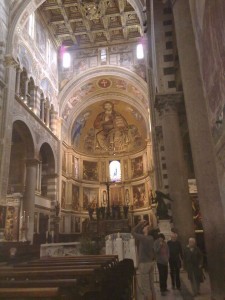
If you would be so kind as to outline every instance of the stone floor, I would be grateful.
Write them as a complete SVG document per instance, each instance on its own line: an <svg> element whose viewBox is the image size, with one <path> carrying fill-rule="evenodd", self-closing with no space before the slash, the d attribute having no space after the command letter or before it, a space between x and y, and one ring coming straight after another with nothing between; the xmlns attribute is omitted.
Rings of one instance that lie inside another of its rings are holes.
<svg viewBox="0 0 225 300"><path fill-rule="evenodd" d="M196 297L192 296L191 286L189 281L187 277L187 273L185 271L181 271L181 276L182 286L181 291L176 290L172 290L171 279L170 281L170 276L168 276L168 287L169 291L167 292L166 296L161 296L158 280L158 275L156 272L155 277L155 286L157 298L157 300L210 300L210 286L208 274L204 274L206 275L206 277L205 281L201 284L200 289L200 295ZM141 299L142 298L137 296L137 300L143 300Z"/></svg>

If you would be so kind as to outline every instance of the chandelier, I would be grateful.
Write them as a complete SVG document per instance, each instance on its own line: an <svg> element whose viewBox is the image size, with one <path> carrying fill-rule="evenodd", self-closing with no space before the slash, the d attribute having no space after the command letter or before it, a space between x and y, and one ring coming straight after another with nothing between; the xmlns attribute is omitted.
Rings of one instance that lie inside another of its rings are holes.
<svg viewBox="0 0 225 300"><path fill-rule="evenodd" d="M109 5L111 1L112 0L81 0L81 4L84 16L88 19L91 20L98 19L102 17L103 16L106 9Z"/></svg>

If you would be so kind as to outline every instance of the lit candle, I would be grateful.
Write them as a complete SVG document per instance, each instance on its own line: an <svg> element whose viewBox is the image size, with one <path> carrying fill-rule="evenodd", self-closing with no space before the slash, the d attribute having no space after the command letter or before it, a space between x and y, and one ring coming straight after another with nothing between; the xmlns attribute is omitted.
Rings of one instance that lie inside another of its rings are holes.
<svg viewBox="0 0 225 300"><path fill-rule="evenodd" d="M26 220L26 214L24 209L24 220Z"/></svg>
<svg viewBox="0 0 225 300"><path fill-rule="evenodd" d="M29 216L28 214L27 221L27 227L29 230Z"/></svg>

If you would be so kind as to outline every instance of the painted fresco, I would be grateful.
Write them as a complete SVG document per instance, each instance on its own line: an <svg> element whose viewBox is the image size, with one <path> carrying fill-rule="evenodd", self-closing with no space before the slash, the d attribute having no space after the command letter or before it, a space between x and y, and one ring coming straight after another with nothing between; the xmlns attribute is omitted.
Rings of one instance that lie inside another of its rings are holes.
<svg viewBox="0 0 225 300"><path fill-rule="evenodd" d="M18 233L19 217L18 219L19 213L19 207L8 206L6 211L5 230L4 232L5 238L8 241L18 240Z"/></svg>
<svg viewBox="0 0 225 300"><path fill-rule="evenodd" d="M46 31L43 27L41 23L37 22L36 23L36 43L38 48L44 57L45 55L46 57Z"/></svg>
<svg viewBox="0 0 225 300"><path fill-rule="evenodd" d="M66 182L64 181L62 181L62 185L61 196L61 208L64 209L65 209L66 203Z"/></svg>
<svg viewBox="0 0 225 300"><path fill-rule="evenodd" d="M139 177L137 176L142 176L143 174L143 159L141 155L140 157L139 157L132 159L131 160L131 174L132 178Z"/></svg>
<svg viewBox="0 0 225 300"><path fill-rule="evenodd" d="M96 181L98 180L98 164L97 162L83 161L83 179L87 180Z"/></svg>
<svg viewBox="0 0 225 300"><path fill-rule="evenodd" d="M74 123L71 136L72 144L76 150L89 154L97 154L95 155L118 153L127 153L131 151L142 149L145 147L146 143L145 141L147 136L145 124L142 116L137 110L130 106L119 101L108 101L95 104L89 107L88 111L85 111L78 116Z"/></svg>
<svg viewBox="0 0 225 300"><path fill-rule="evenodd" d="M201 59L201 65L204 82L205 95L207 96L209 105L210 112L209 116L212 130L215 140L218 139L220 133L218 131L219 127L217 121L223 121L225 110L225 93L224 76L225 54L225 37L224 33L225 23L225 9L223 0L214 1L210 0L206 0L204 1L195 1L195 14L194 18L197 38L198 48Z"/></svg>
<svg viewBox="0 0 225 300"><path fill-rule="evenodd" d="M99 190L94 188L84 188L83 191L83 210L88 210L89 206L90 207L95 209L98 204L99 200Z"/></svg>
<svg viewBox="0 0 225 300"><path fill-rule="evenodd" d="M0 229L3 229L5 227L6 213L6 206L0 206Z"/></svg>
<svg viewBox="0 0 225 300"><path fill-rule="evenodd" d="M118 205L120 206L124 204L123 202L124 200L122 196L122 188L117 186L114 186L110 188L110 204L113 205Z"/></svg>
<svg viewBox="0 0 225 300"><path fill-rule="evenodd" d="M139 184L141 185L133 186L133 206L134 208L138 208L147 207L148 205L148 199L146 197L145 188L145 184Z"/></svg>
<svg viewBox="0 0 225 300"><path fill-rule="evenodd" d="M52 73L57 74L57 52L52 43L50 43L50 66Z"/></svg>
<svg viewBox="0 0 225 300"><path fill-rule="evenodd" d="M74 185L72 185L72 202L71 204L72 210L78 211L79 209L79 187Z"/></svg>
<svg viewBox="0 0 225 300"><path fill-rule="evenodd" d="M28 72L32 74L33 70L32 69L33 61L32 56L28 50L23 45L19 45L18 56L19 60L21 64L27 71Z"/></svg>
<svg viewBox="0 0 225 300"><path fill-rule="evenodd" d="M50 82L47 78L45 78L41 80L40 85L41 88L44 93L48 95L53 95L53 90L52 86Z"/></svg>
<svg viewBox="0 0 225 300"><path fill-rule="evenodd" d="M148 108L148 102L145 98L143 92L138 89L132 84L124 80L112 77L108 76L110 77L105 77L100 80L97 78L85 83L77 89L75 89L73 94L69 100L66 103L62 110L62 117L66 122L69 116L69 115L73 110L78 103L85 100L85 97L90 97L96 93L97 89L100 91L102 90L113 91L113 93L118 92L124 92L128 94L138 102L141 102L147 110ZM126 112L127 109L132 109L131 106L126 105L127 108L122 109L121 105L124 106L120 101L120 110ZM93 111L100 111L100 107L95 106ZM68 78L63 80L64 84L69 80ZM114 100L114 104L116 104ZM135 111L136 114L136 110Z"/></svg>
<svg viewBox="0 0 225 300"><path fill-rule="evenodd" d="M74 178L78 178L78 171L79 173L78 166L78 159L74 156L72 156L72 175Z"/></svg>

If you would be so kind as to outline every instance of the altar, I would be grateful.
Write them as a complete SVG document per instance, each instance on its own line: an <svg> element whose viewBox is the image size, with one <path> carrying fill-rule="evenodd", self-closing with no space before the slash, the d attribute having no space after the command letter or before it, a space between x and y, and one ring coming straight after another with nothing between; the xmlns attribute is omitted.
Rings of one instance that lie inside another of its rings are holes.
<svg viewBox="0 0 225 300"><path fill-rule="evenodd" d="M80 242L72 242L68 243L51 243L41 244L40 249L40 256L41 258L48 257L70 256L76 256L81 255L80 250Z"/></svg>

